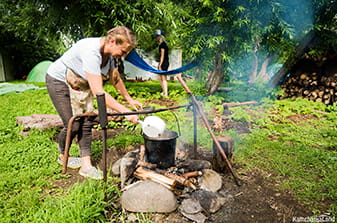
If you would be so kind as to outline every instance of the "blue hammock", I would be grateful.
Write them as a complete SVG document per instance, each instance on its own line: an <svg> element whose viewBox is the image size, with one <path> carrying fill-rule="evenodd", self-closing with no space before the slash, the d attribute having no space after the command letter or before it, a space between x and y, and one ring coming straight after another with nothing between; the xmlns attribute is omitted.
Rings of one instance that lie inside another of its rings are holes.
<svg viewBox="0 0 337 223"><path fill-rule="evenodd" d="M181 73L188 70L198 66L198 62L197 59L183 66L182 67L167 71L158 70L154 68L145 62L138 54L135 50L134 50L130 52L125 59L127 61L139 68L146 71L158 74L165 75L171 75Z"/></svg>

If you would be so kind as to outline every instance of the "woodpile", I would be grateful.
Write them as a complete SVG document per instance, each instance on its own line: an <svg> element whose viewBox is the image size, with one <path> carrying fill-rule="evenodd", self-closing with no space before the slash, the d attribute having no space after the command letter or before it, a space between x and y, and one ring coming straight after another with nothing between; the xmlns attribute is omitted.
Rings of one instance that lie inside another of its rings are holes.
<svg viewBox="0 0 337 223"><path fill-rule="evenodd" d="M329 68L323 65L319 66L314 64L313 61L303 61L297 66L293 70L280 87L284 90L284 94L282 98L294 98L301 97L313 101L317 102L321 102L327 105L331 105L336 101L337 97L337 92L336 88L337 84L337 73L336 69L331 69L331 66L337 66L334 64L328 64Z"/></svg>

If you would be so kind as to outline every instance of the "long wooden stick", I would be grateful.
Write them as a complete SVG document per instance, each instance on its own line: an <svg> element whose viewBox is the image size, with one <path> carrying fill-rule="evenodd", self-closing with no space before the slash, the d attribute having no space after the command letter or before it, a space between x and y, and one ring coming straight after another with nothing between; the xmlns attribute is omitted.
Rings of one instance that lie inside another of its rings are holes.
<svg viewBox="0 0 337 223"><path fill-rule="evenodd" d="M230 107L234 107L248 105L256 105L259 103L256 101L245 101L247 102L235 103L223 103L223 106L227 108Z"/></svg>
<svg viewBox="0 0 337 223"><path fill-rule="evenodd" d="M178 75L176 76L178 80L189 95L193 103L193 104L203 120L205 125L211 136L216 146L223 157L226 163L226 164L230 171L234 179L235 183L239 186L241 186L241 182L235 173L230 162L227 157L220 144L216 138L214 134L211 129L211 127L200 105L194 96L191 91L188 87L185 82L181 77L182 76Z"/></svg>

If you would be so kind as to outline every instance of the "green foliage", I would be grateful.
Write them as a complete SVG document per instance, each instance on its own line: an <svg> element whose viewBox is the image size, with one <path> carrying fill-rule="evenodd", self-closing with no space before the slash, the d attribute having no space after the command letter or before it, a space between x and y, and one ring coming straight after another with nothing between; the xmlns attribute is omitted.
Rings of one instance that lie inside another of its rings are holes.
<svg viewBox="0 0 337 223"><path fill-rule="evenodd" d="M275 102L275 106L280 110L280 114L286 117L294 114L305 114L303 115L311 114L317 117L322 117L320 116L324 115L318 112L315 113L314 111L323 111L328 110L328 108L324 103L309 101L305 99L299 98L295 98L297 99L280 100Z"/></svg>
<svg viewBox="0 0 337 223"><path fill-rule="evenodd" d="M65 191L54 186L52 183L56 179L64 176L59 174L61 169L59 165L56 161L58 155L57 144L52 140L57 131L52 129L43 131L37 130L29 130L29 136L21 136L22 126L14 124L16 116L28 116L32 114L54 114L56 113L50 100L46 89L42 90L29 91L22 93L5 95L1 96L0 140L0 175L1 179L0 184L0 222L106 222L109 217L112 219L118 218L123 219L120 212L104 200L104 191L107 191L107 195L110 200L115 201L120 195L117 187L118 183L114 178L108 178L108 184L105 188L100 181L95 181L87 180L80 184L76 184ZM119 135L114 140L108 140L108 146L117 147L125 147L143 142L141 136L132 132L126 132ZM101 157L102 146L100 141L94 141L92 147L92 151L96 160ZM78 147L74 142L70 152L78 154ZM108 209L111 216L107 216Z"/></svg>
<svg viewBox="0 0 337 223"><path fill-rule="evenodd" d="M243 82L234 82L230 84L227 86L232 88L232 90L227 93L222 94L226 99L226 101L244 102L245 101L255 101L259 102L263 100L268 99L274 100L279 94L280 89L274 88L269 88L262 84L257 83L251 84L247 84Z"/></svg>
<svg viewBox="0 0 337 223"><path fill-rule="evenodd" d="M72 186L63 194L58 195L57 199L53 196L45 196L44 201L36 212L23 221L24 222L90 222L106 222L107 212L105 208L110 204L104 201L104 193L106 192L108 198L112 200L118 198L119 194L119 190L113 179L110 179L107 185L105 185L98 181L92 180L87 180L80 184L75 184ZM118 216L118 211L110 206L111 212Z"/></svg>
<svg viewBox="0 0 337 223"><path fill-rule="evenodd" d="M36 113L55 113L46 90L37 90L18 94L13 94L1 96L1 102L0 134L1 138L0 149L0 175L1 179L0 188L0 196L1 222L13 222L17 221L24 222L26 213L33 212L35 207L41 203L40 199L43 188L47 188L50 186L47 180L58 172L56 166L57 148L56 144L52 142L51 138L55 132L54 130L45 131L31 130L28 136L19 135L23 128L15 124L15 117L29 115Z"/></svg>
<svg viewBox="0 0 337 223"><path fill-rule="evenodd" d="M217 95L210 95L206 97L205 97L203 101L202 100L202 105L206 112L208 112L208 113L214 109L216 110L218 114L222 114L224 110L223 104L225 101L226 100L222 97Z"/></svg>
<svg viewBox="0 0 337 223"><path fill-rule="evenodd" d="M158 81L156 80L152 80L154 81L140 82L126 82L125 85L127 89L129 94L134 98L140 101L140 102L144 102L144 99L148 100L148 101L160 99L162 96L160 95L161 91L161 88ZM184 91L182 87L176 82L170 82L169 80L168 84L169 92L169 97L173 99L175 99L181 97L184 93ZM124 99L122 97L111 84L107 84L104 88L110 94L114 97L119 100L120 100Z"/></svg>
<svg viewBox="0 0 337 223"><path fill-rule="evenodd" d="M64 1L52 0L19 1L3 0L0 6L0 41L4 44L0 45L0 51L9 56L15 61L22 61L15 69L16 77L20 78L27 74L34 65L43 60L54 60L68 48L76 40L90 36L103 36L112 26L123 25L129 27L135 31L139 40L139 47L147 51L154 49L153 32L159 28L165 31L167 41L171 47L182 47L185 61L197 56L202 56L202 69L205 74L214 69L214 55L220 52L226 78L244 81L249 79L253 65L252 60L257 53L262 60L271 57L273 62L282 62L292 54L299 41L307 32L316 29L318 34L322 39L322 48L313 50L309 53L320 53L325 49L336 44L335 19L336 4L332 1L324 0L306 1L284 2L264 0L254 1L211 1L207 0L199 1L183 1L167 0L157 1L143 0L135 2L123 1L89 0L68 0Z"/></svg>
<svg viewBox="0 0 337 223"><path fill-rule="evenodd" d="M109 147L122 148L126 148L133 145L142 143L143 141L141 134L137 134L134 132L133 132L127 131L129 132L124 132L120 134L116 137L112 139L109 139L107 143L111 146Z"/></svg>
<svg viewBox="0 0 337 223"><path fill-rule="evenodd" d="M249 123L252 121L251 118L251 117L247 112L244 107L232 107L234 108L230 108L230 110L232 113L232 115L230 116L233 120L242 122Z"/></svg>
<svg viewBox="0 0 337 223"><path fill-rule="evenodd" d="M191 86L189 86L190 89L193 93L193 95L198 96L202 96L206 95L207 91L207 89L205 87L205 83L204 83L200 81L194 81L192 82L187 82L187 84Z"/></svg>

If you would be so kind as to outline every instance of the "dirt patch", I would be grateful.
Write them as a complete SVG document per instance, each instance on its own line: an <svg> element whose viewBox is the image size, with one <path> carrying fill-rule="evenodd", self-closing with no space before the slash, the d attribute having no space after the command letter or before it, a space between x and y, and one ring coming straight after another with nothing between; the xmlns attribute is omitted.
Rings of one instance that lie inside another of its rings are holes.
<svg viewBox="0 0 337 223"><path fill-rule="evenodd" d="M232 130L234 130L239 134L251 133L249 129L251 125L250 123L239 121L233 121L229 116L221 115L220 115L216 114L212 122L212 129L214 133L221 133L225 131Z"/></svg>
<svg viewBox="0 0 337 223"><path fill-rule="evenodd" d="M168 98L163 98L161 99L155 99L149 102L145 102L143 106L146 107L144 106L148 106L152 104L156 104L162 106L169 107L177 105L177 102Z"/></svg>
<svg viewBox="0 0 337 223"><path fill-rule="evenodd" d="M225 197L229 197L228 202L225 203L219 211L211 215L207 215L208 219L205 222L228 223L226 222L235 223L264 223L292 222L293 217L310 216L311 213L308 208L303 206L288 193L278 191L273 189L273 185L269 183L262 177L260 173L251 171L244 175L240 175L240 177L243 181L243 185L239 187L237 186L229 175L223 175L224 186L221 192ZM156 222L175 223L186 223L191 222L179 213L175 212L168 215L155 214L152 219ZM240 171L241 169L236 168L236 171Z"/></svg>
<svg viewBox="0 0 337 223"><path fill-rule="evenodd" d="M235 223L259 223L264 222L269 223L288 222L292 222L293 217L303 217L312 215L310 209L306 207L296 200L291 193L277 190L277 182L268 179L269 175L258 170L254 170L248 171L242 167L234 166L234 170L238 175L243 185L239 186L238 187L228 170L221 173L223 184L223 188L218 192L228 199L226 203L215 214L210 214L205 211L204 212L208 219L205 222L227 223L228 222ZM155 214L152 218L153 222L168 223L186 223L191 222L177 211L176 212L164 215L165 214ZM211 156L209 151L201 149L198 149L199 159L208 160L210 161ZM189 149L193 148L191 145Z"/></svg>
<svg viewBox="0 0 337 223"><path fill-rule="evenodd" d="M232 196L233 198L230 203L224 205L214 216L210 216L210 220L214 222L229 222L233 223L252 222L292 222L292 218L298 216L309 216L310 212L309 209L303 206L288 193L275 190L275 186L266 180L261 175L259 172L249 171L245 176L241 175L240 178L244 182L242 186L238 187L234 183L228 176L223 178L225 183L224 190L227 196ZM235 169L240 173L240 168Z"/></svg>
<svg viewBox="0 0 337 223"><path fill-rule="evenodd" d="M52 183L54 186L54 188L52 189L67 189L74 184L79 182L83 182L84 178L83 177L79 175L78 170L68 168L67 171L66 175L65 175L61 178L57 180L52 182ZM58 190L53 190L55 191L57 191Z"/></svg>

